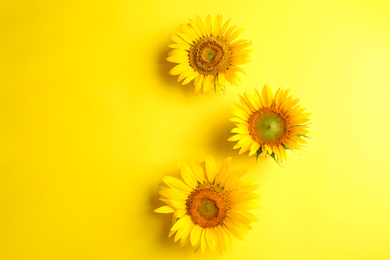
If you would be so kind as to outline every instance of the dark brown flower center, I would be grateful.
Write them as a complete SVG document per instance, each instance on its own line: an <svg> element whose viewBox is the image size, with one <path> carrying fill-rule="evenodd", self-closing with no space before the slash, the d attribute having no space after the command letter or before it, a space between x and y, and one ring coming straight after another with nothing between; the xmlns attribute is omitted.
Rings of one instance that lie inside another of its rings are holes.
<svg viewBox="0 0 390 260"><path fill-rule="evenodd" d="M201 74L206 75L214 75L218 73L224 73L230 64L231 56L231 52L229 47L227 43L222 39L211 36L207 36L196 41L191 47L189 51L189 59L191 67L197 71Z"/></svg>
<svg viewBox="0 0 390 260"><path fill-rule="evenodd" d="M220 224L222 224L227 212L230 208L230 202L228 198L227 192L220 188L212 184L208 183L209 184L199 184L195 190L191 193L186 202L186 206L187 212L190 216L193 222L203 227L214 227Z"/></svg>

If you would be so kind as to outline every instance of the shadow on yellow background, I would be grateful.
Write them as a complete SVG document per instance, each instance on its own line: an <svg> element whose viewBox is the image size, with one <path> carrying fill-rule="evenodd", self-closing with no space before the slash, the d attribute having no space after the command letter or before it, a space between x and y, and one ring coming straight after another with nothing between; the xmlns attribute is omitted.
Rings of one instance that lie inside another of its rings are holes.
<svg viewBox="0 0 390 260"><path fill-rule="evenodd" d="M1 1L0 6L0 259L229 259L365 259L390 260L390 182L388 153L390 125L388 119L390 88L390 3L386 1L167 1ZM236 164L246 164L249 169L248 176L260 184L261 208L256 213L260 220L253 227L245 242L234 241L234 250L221 257L215 253L195 254L190 246L182 248L167 237L171 218L152 213L161 204L156 194L163 175L177 175L176 159L190 159L200 162L209 154L213 154L218 161L230 155ZM167 73L174 66L165 60L170 40L168 36L197 14L204 18L209 13L213 16L220 12L225 19L232 18L232 24L245 28L242 38L252 40L254 53L239 88L227 86L226 93L195 96L191 85L183 86ZM288 162L281 168L270 158L256 161L245 154L240 156L226 140L232 127L230 105L238 100L238 95L261 87L265 84L275 90L279 87L288 88L312 114L311 139L302 153L288 152Z"/></svg>

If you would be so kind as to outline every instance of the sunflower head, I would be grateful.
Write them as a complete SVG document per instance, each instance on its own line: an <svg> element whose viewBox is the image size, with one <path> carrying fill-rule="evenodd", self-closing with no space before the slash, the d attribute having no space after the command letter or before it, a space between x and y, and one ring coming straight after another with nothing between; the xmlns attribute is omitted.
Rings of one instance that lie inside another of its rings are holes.
<svg viewBox="0 0 390 260"><path fill-rule="evenodd" d="M191 20L188 24L181 26L181 30L170 36L175 43L168 46L174 49L168 55L167 61L179 64L170 70L170 75L178 75L178 82L182 81L183 86L193 81L196 93L207 93L213 90L216 91L225 87L226 82L238 86L239 78L236 72L246 72L238 66L249 62L249 54L253 51L246 49L252 42L245 40L236 40L243 30L229 25L229 20L222 24L222 15L217 15L212 22L209 14L204 22L197 16L195 21Z"/></svg>
<svg viewBox="0 0 390 260"><path fill-rule="evenodd" d="M248 210L259 208L255 201L259 200L259 196L253 192L258 186L252 185L253 181L240 178L246 172L242 170L233 171L229 166L232 158L227 158L218 170L213 157L209 156L202 165L191 162L190 163L178 162L182 178L177 178L166 175L163 179L164 183L160 188L160 199L167 204L155 210L158 213L173 213L173 224L169 236L175 234L175 242L180 241L180 245L183 246L190 242L196 250L200 249L204 253L207 247L212 250L216 250L221 254L232 248L232 237L244 240L243 234L247 234L251 228L250 223L259 220L252 214Z"/></svg>
<svg viewBox="0 0 390 260"><path fill-rule="evenodd" d="M289 89L285 90L278 89L274 95L269 87L265 85L262 90L262 95L255 89L254 95L247 93L240 97L241 105L233 104L233 112L236 117L230 120L236 123L236 127L231 132L236 134L227 140L232 141L238 141L233 149L240 149L239 154L249 151L249 155L258 155L263 154L272 156L277 162L281 162L287 159L286 149L301 150L301 144L306 144L305 138L309 132L307 124L309 120L310 113L304 113L305 108L301 108L298 104L299 99L293 99L293 96L289 94Z"/></svg>

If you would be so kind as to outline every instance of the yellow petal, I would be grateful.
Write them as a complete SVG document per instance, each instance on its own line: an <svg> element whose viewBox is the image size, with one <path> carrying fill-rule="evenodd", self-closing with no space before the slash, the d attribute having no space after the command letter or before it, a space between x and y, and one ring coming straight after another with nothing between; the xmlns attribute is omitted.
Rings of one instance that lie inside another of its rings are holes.
<svg viewBox="0 0 390 260"><path fill-rule="evenodd" d="M226 83L226 79L224 75L220 73L218 75L218 82L221 87L224 87Z"/></svg>
<svg viewBox="0 0 390 260"><path fill-rule="evenodd" d="M233 56L231 62L232 65L243 65L248 63L252 60L251 59L247 58L244 58L240 56Z"/></svg>
<svg viewBox="0 0 390 260"><path fill-rule="evenodd" d="M233 246L232 239L230 235L226 229L225 228L221 228L220 230L222 235L223 235L224 238L227 246L230 250L233 250Z"/></svg>
<svg viewBox="0 0 390 260"><path fill-rule="evenodd" d="M211 35L212 29L212 23L210 15L207 15L206 18L206 25L205 23L206 31L207 35Z"/></svg>
<svg viewBox="0 0 390 260"><path fill-rule="evenodd" d="M195 225L192 222L187 228L183 228L183 231L180 243L180 247L184 247L190 240L190 236L191 232Z"/></svg>
<svg viewBox="0 0 390 260"><path fill-rule="evenodd" d="M214 232L216 236L217 240L217 247L220 247L222 251L227 252L227 247L225 238L221 230L221 226L218 226L214 228Z"/></svg>
<svg viewBox="0 0 390 260"><path fill-rule="evenodd" d="M154 210L154 212L159 213L173 213L174 211L174 209L168 206L163 206L161 207L160 207Z"/></svg>
<svg viewBox="0 0 390 260"><path fill-rule="evenodd" d="M203 93L205 94L209 93L212 89L213 77L212 75L206 75L203 84Z"/></svg>
<svg viewBox="0 0 390 260"><path fill-rule="evenodd" d="M309 134L310 132L310 131L304 128L297 126L299 127L292 127L291 129L291 133L294 134Z"/></svg>
<svg viewBox="0 0 390 260"><path fill-rule="evenodd" d="M227 172L229 168L232 159L233 158L229 157L225 159L217 173L215 180L215 184L220 184L220 187L222 187L225 185L227 178Z"/></svg>
<svg viewBox="0 0 390 260"><path fill-rule="evenodd" d="M250 114L247 113L245 109L244 109L238 105L233 103L232 106L232 113L242 119L246 121L249 119L250 115Z"/></svg>
<svg viewBox="0 0 390 260"><path fill-rule="evenodd" d="M172 75L179 75L185 71L189 69L191 69L189 65L185 64L180 64L178 65L177 65L169 71L169 74Z"/></svg>
<svg viewBox="0 0 390 260"><path fill-rule="evenodd" d="M207 247L206 234L206 229L203 229L203 231L201 237L201 252L203 253L205 252Z"/></svg>
<svg viewBox="0 0 390 260"><path fill-rule="evenodd" d="M176 209L174 213L173 212L173 217L176 219L181 218L185 215L187 214L187 210L183 209Z"/></svg>
<svg viewBox="0 0 390 260"><path fill-rule="evenodd" d="M186 209L185 201L174 200L170 199L165 199L162 197L159 198L159 199L164 202L168 205L175 209Z"/></svg>
<svg viewBox="0 0 390 260"><path fill-rule="evenodd" d="M234 53L239 52L252 45L252 41L246 40L238 40L233 42L232 42L230 46L233 52Z"/></svg>
<svg viewBox="0 0 390 260"><path fill-rule="evenodd" d="M242 105L241 104L242 109L244 109L248 114L252 114L253 108L252 110L252 106L251 106L249 101L246 100L243 96L239 95L239 98Z"/></svg>
<svg viewBox="0 0 390 260"><path fill-rule="evenodd" d="M262 95L263 103L264 107L270 107L272 105L273 97L272 90L266 85L265 84L262 90Z"/></svg>
<svg viewBox="0 0 390 260"><path fill-rule="evenodd" d="M252 156L253 155L259 150L260 146L257 142L253 142L252 147L251 145L249 156Z"/></svg>
<svg viewBox="0 0 390 260"><path fill-rule="evenodd" d="M300 150L302 150L299 144L292 140L288 139L287 139L283 141L284 145L291 149Z"/></svg>
<svg viewBox="0 0 390 260"><path fill-rule="evenodd" d="M251 135L247 135L242 138L242 139L238 141L237 145L241 146L246 143L250 141L253 141Z"/></svg>
<svg viewBox="0 0 390 260"><path fill-rule="evenodd" d="M241 139L247 135L245 135L237 134L233 136L228 139L228 141L237 141Z"/></svg>
<svg viewBox="0 0 390 260"><path fill-rule="evenodd" d="M291 125L300 125L308 122L311 120L308 118L304 119L292 119L290 122Z"/></svg>
<svg viewBox="0 0 390 260"><path fill-rule="evenodd" d="M177 31L177 35L178 35L189 44L192 44L193 40L193 39L190 38L186 33L179 31ZM183 24L181 27L183 31Z"/></svg>
<svg viewBox="0 0 390 260"><path fill-rule="evenodd" d="M183 63L187 64L189 61L188 57L182 56L169 56L168 58L167 56L167 61L174 63Z"/></svg>
<svg viewBox="0 0 390 260"><path fill-rule="evenodd" d="M248 123L248 122L240 118L237 117L229 119L229 121L231 121L237 123Z"/></svg>
<svg viewBox="0 0 390 260"><path fill-rule="evenodd" d="M236 127L238 128L233 128L231 131L231 133L235 133L240 134L248 135L250 134L248 130L249 129L240 128Z"/></svg>
<svg viewBox="0 0 390 260"><path fill-rule="evenodd" d="M254 89L254 91L255 97L257 101L259 104L260 108L263 108L264 106L262 99L260 95L260 94L257 89Z"/></svg>
<svg viewBox="0 0 390 260"><path fill-rule="evenodd" d="M284 111L288 111L293 107L299 102L299 99L295 99L289 102L289 103L285 105L283 109Z"/></svg>
<svg viewBox="0 0 390 260"><path fill-rule="evenodd" d="M216 240L214 232L214 229L212 228L207 228L206 231L206 239L209 246L211 250L214 250L216 245Z"/></svg>
<svg viewBox="0 0 390 260"><path fill-rule="evenodd" d="M192 45L194 41L195 41L199 38L200 38L192 28L189 24L187 25L183 25L182 24L181 29L184 31L191 41L190 44Z"/></svg>
<svg viewBox="0 0 390 260"><path fill-rule="evenodd" d="M239 214L243 215L245 217L251 221L254 222L260 221L259 220L256 216L251 213L247 211L236 211L232 210L231 212L233 213L234 212L239 212Z"/></svg>
<svg viewBox="0 0 390 260"><path fill-rule="evenodd" d="M199 75L197 71L193 71L192 73L191 71L191 75L190 73L182 83L182 85L186 85L187 84L193 80Z"/></svg>
<svg viewBox="0 0 390 260"><path fill-rule="evenodd" d="M245 152L250 150L251 145L253 144L253 140L248 141L247 143L243 144L239 152L239 154L241 154Z"/></svg>
<svg viewBox="0 0 390 260"><path fill-rule="evenodd" d="M175 49L171 50L168 54L169 58L171 56L177 56L188 57L188 52L186 50L180 49Z"/></svg>
<svg viewBox="0 0 390 260"><path fill-rule="evenodd" d="M194 189L197 185L197 182L188 166L184 163L179 161L180 162L177 162L179 168L183 179L187 184L189 186Z"/></svg>
<svg viewBox="0 0 390 260"><path fill-rule="evenodd" d="M233 204L236 203L240 203L242 201L258 201L260 199L260 195L257 194L252 192L242 192L238 194L235 194L237 195L231 197L231 201Z"/></svg>
<svg viewBox="0 0 390 260"><path fill-rule="evenodd" d="M216 242L217 240L215 248L218 253L218 254L222 256L223 255L222 244L223 241L222 240L219 236L217 232L218 232L216 228L214 228L214 229L213 233L214 231Z"/></svg>
<svg viewBox="0 0 390 260"><path fill-rule="evenodd" d="M203 229L203 228L198 225L195 225L192 230L190 236L191 245L193 246L197 246L195 245L199 244L201 236Z"/></svg>
<svg viewBox="0 0 390 260"><path fill-rule="evenodd" d="M246 202L242 202L234 206L235 209L238 210L251 210L260 209L260 207L257 203L249 201L244 201Z"/></svg>
<svg viewBox="0 0 390 260"><path fill-rule="evenodd" d="M164 176L162 180L171 188L174 188L182 190L187 192L188 193L192 191L192 188L190 187L180 179L177 178L172 176Z"/></svg>
<svg viewBox="0 0 390 260"><path fill-rule="evenodd" d="M272 147L269 145L266 144L264 145L269 155L270 153L270 156L273 152Z"/></svg>
<svg viewBox="0 0 390 260"><path fill-rule="evenodd" d="M280 152L278 146L273 146L272 149L273 147L273 151L276 156L277 161L281 162L282 161L282 157Z"/></svg>
<svg viewBox="0 0 390 260"><path fill-rule="evenodd" d="M230 18L229 20L227 20L221 28L219 32L218 31L218 36L222 36L221 37L225 34L226 29L227 29L229 24L231 20Z"/></svg>
<svg viewBox="0 0 390 260"><path fill-rule="evenodd" d="M281 154L284 161L288 160L287 159L287 155L285 150L283 146L281 145L279 145L279 150Z"/></svg>
<svg viewBox="0 0 390 260"><path fill-rule="evenodd" d="M198 39L202 37L203 35L199 27L196 23L195 21L191 20L190 19L190 23L189 27L196 33Z"/></svg>
<svg viewBox="0 0 390 260"><path fill-rule="evenodd" d="M160 195L165 197L169 199L174 199L181 200L185 201L188 197L185 193L178 189L173 189L169 188L163 189L165 188L161 188L159 191L159 193Z"/></svg>
<svg viewBox="0 0 390 260"><path fill-rule="evenodd" d="M188 45L186 45L175 43L171 44L169 44L168 47L174 49L178 49L187 50L187 52L190 48L190 46Z"/></svg>
<svg viewBox="0 0 390 260"><path fill-rule="evenodd" d="M186 226L191 224L192 222L192 221L188 215L185 215L185 216L181 218L174 224L170 230L172 231L176 231Z"/></svg>
<svg viewBox="0 0 390 260"><path fill-rule="evenodd" d="M216 172L216 164L214 158L210 155L206 158L205 163L206 175L209 182L213 183L215 178Z"/></svg>
<svg viewBox="0 0 390 260"><path fill-rule="evenodd" d="M194 72L192 68L189 69L181 73L178 78L177 81L178 82L182 81L184 79L190 75Z"/></svg>
<svg viewBox="0 0 390 260"><path fill-rule="evenodd" d="M190 44L180 37L178 35L174 34L169 36L171 37L170 38L175 42L178 44L184 45L185 46L190 47Z"/></svg>
<svg viewBox="0 0 390 260"><path fill-rule="evenodd" d="M233 31L234 30L235 30L237 26L233 26L229 27L223 36L223 40L224 38L227 43L227 38L228 40L230 36Z"/></svg>
<svg viewBox="0 0 390 260"><path fill-rule="evenodd" d="M234 236L235 237L240 240L245 241L245 239L241 232L242 230L238 228L234 225L233 226L233 222L228 223L230 224L226 223L226 227L230 234Z"/></svg>
<svg viewBox="0 0 390 260"><path fill-rule="evenodd" d="M213 27L212 34L213 36L217 36L221 26L221 21L222 19L220 15L219 14L217 15L216 16L213 23Z"/></svg>
<svg viewBox="0 0 390 260"><path fill-rule="evenodd" d="M198 94L200 93L200 91L202 88L204 80L204 75L200 75L200 77L198 81L195 85L195 93Z"/></svg>
<svg viewBox="0 0 390 260"><path fill-rule="evenodd" d="M285 99L283 100L281 105L279 109L281 111L285 110L286 105L287 105L291 102L293 97L292 96L291 94L290 96L289 96Z"/></svg>
<svg viewBox="0 0 390 260"><path fill-rule="evenodd" d="M291 135L290 137L289 135L289 138L299 143L303 144L307 144L307 142L303 139L295 135Z"/></svg>
<svg viewBox="0 0 390 260"><path fill-rule="evenodd" d="M246 55L250 54L254 52L252 49L242 49L238 51L236 49L235 53L234 51L235 55L239 56Z"/></svg>
<svg viewBox="0 0 390 260"><path fill-rule="evenodd" d="M246 98L251 105L253 110L257 111L258 109L259 111L260 107L258 103L252 95L248 93L244 93L245 98Z"/></svg>
<svg viewBox="0 0 390 260"><path fill-rule="evenodd" d="M196 17L197 24L198 22L198 27L200 30L203 36L207 36L206 29L202 21L198 15Z"/></svg>
<svg viewBox="0 0 390 260"><path fill-rule="evenodd" d="M227 42L231 42L235 40L243 31L245 29L241 28L236 30L229 36L229 39L228 37Z"/></svg>
<svg viewBox="0 0 390 260"><path fill-rule="evenodd" d="M196 163L191 161L190 164L191 168L191 172L192 170L194 176L196 176L196 180L200 183L202 183L206 182L206 180L204 172L201 166L200 166Z"/></svg>

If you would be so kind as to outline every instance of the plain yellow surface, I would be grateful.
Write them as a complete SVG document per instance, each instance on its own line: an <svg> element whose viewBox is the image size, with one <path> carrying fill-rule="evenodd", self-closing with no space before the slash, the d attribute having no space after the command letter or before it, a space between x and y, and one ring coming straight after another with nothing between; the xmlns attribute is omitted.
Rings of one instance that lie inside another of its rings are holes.
<svg viewBox="0 0 390 260"><path fill-rule="evenodd" d="M390 66L390 2L386 0L348 1L212 1L208 0L190 1L3 1L0 5L0 260L63 259L259 259L267 260L316 259L390 259L390 162L389 158ZM221 257L215 253L195 254L190 246L182 248L167 237L170 217L151 212L163 204L157 200L157 186L164 175L177 175L176 159L202 160L211 153L219 160L231 155L236 163L246 163L250 169L248 176L260 183L261 209L255 212L261 220L254 224L246 242L234 240L234 250ZM240 38L253 40L253 61L243 67L248 71L239 88L227 86L226 93L196 97L190 85L183 87L168 72L174 65L165 61L171 41L168 36L197 14L204 18L209 12L213 17L220 12L225 19L233 18L232 23L246 29ZM311 139L302 153L288 152L288 162L281 168L271 159L256 161L231 149L234 144L226 141L232 128L230 104L238 101L238 94L258 88L267 83L274 91L279 87L289 88L312 115Z"/></svg>

